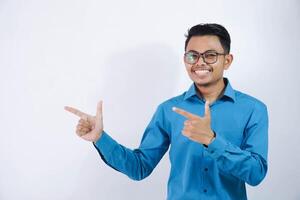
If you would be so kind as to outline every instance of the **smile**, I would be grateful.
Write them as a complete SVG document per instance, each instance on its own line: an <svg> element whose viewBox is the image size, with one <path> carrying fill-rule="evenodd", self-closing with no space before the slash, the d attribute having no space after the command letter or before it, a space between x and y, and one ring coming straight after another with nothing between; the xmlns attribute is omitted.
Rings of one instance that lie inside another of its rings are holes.
<svg viewBox="0 0 300 200"><path fill-rule="evenodd" d="M212 69L195 69L197 70L192 70L192 72L196 74L199 78L203 78L211 74L212 73Z"/></svg>
<svg viewBox="0 0 300 200"><path fill-rule="evenodd" d="M210 72L214 71L210 68L196 68L191 70L193 71L191 72L199 73L206 72Z"/></svg>

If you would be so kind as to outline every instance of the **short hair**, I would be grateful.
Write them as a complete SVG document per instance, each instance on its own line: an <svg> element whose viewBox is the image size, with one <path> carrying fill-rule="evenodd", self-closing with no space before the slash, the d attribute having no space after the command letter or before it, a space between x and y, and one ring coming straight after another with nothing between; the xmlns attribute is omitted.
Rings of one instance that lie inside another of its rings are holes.
<svg viewBox="0 0 300 200"><path fill-rule="evenodd" d="M227 30L221 25L213 23L207 23L205 24L199 24L194 26L189 29L187 34L185 34L186 39L185 44L185 50L186 50L189 40L194 36L207 36L205 35L217 36L226 54L227 52L227 55L230 51L230 45L231 41L230 36Z"/></svg>

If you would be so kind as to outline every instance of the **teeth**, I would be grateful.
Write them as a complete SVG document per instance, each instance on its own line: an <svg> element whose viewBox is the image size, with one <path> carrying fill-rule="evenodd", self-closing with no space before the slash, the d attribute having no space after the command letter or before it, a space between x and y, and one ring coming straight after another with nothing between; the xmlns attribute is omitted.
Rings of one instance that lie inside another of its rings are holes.
<svg viewBox="0 0 300 200"><path fill-rule="evenodd" d="M204 69L200 69L202 70L198 70L194 71L197 73L204 72L210 72L210 70Z"/></svg>
<svg viewBox="0 0 300 200"><path fill-rule="evenodd" d="M197 69L199 70L194 70L197 71L211 71L208 69Z"/></svg>
<svg viewBox="0 0 300 200"><path fill-rule="evenodd" d="M195 73L200 76L204 76L209 74L211 72L209 70L205 69L201 70L196 70Z"/></svg>

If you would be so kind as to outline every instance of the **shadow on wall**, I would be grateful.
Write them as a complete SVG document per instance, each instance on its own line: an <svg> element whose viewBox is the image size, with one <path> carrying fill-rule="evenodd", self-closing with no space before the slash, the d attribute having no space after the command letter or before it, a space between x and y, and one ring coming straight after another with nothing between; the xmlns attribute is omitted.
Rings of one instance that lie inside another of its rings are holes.
<svg viewBox="0 0 300 200"><path fill-rule="evenodd" d="M154 102L160 102L161 99L170 97L174 89L174 85L176 82L176 69L178 72L179 66L178 59L177 57L170 47L160 44L150 44L148 45L140 46L134 49L129 50L125 52L116 52L108 58L106 66L107 70L107 74L103 77L106 78L104 87L117 92L113 93L115 98L124 97L128 98L127 94L135 94L131 100L136 99L136 104L142 101L144 105L152 104Z"/></svg>
<svg viewBox="0 0 300 200"><path fill-rule="evenodd" d="M131 147L126 145L133 138L140 140L143 132L151 117L154 113L154 109L163 101L172 97L177 86L176 82L180 65L178 57L171 48L166 45L160 44L148 44L150 45L139 46L134 49L130 49L126 51L116 52L109 57L105 66L106 73L103 77L104 84L102 90L105 94L104 110L106 106L113 109L113 112L107 113L108 117L104 120L105 126L119 131L119 133L114 133L111 135L122 134L126 134L125 139L121 142L114 137L119 143L132 149ZM90 169L90 174L85 176L79 176L77 185L72 194L72 199L79 199L83 198L94 199L101 199L105 198L110 199L162 199L166 197L167 183L169 168L167 160L163 159L161 162L149 177L140 182L131 181L128 177L106 166L97 153L98 159L95 166L95 154L90 154L82 164L82 169ZM135 123L129 123L129 112L131 116L136 116ZM84 190L82 188L82 183L87 184ZM116 127L116 124L122 127ZM114 119L115 114L117 119Z"/></svg>
<svg viewBox="0 0 300 200"><path fill-rule="evenodd" d="M113 53L107 60L105 66L105 71L103 83L101 91L104 91L104 123L108 129L115 133L120 133L119 127L116 127L116 124L123 125L121 134L128 134L129 137L125 138L121 142L129 142L133 141L130 134L134 134L132 137L136 138L136 133L141 134L146 126L158 105L173 95L177 86L176 82L180 65L178 62L178 58L170 46L159 44L149 44L147 45L139 46L133 49ZM132 120L139 123L129 123Z"/></svg>

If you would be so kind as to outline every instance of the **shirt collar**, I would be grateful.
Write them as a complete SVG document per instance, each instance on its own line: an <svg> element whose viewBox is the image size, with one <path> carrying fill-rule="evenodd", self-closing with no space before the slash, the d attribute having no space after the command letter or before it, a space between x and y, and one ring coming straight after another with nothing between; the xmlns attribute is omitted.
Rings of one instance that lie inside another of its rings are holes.
<svg viewBox="0 0 300 200"><path fill-rule="evenodd" d="M225 90L223 94L220 98L223 98L224 96L228 97L234 101L236 100L235 97L235 92L230 83L228 79L227 78L223 78L224 80L225 86ZM190 87L188 91L186 93L184 97L184 101L185 100L193 96L197 96L197 90L194 82Z"/></svg>

